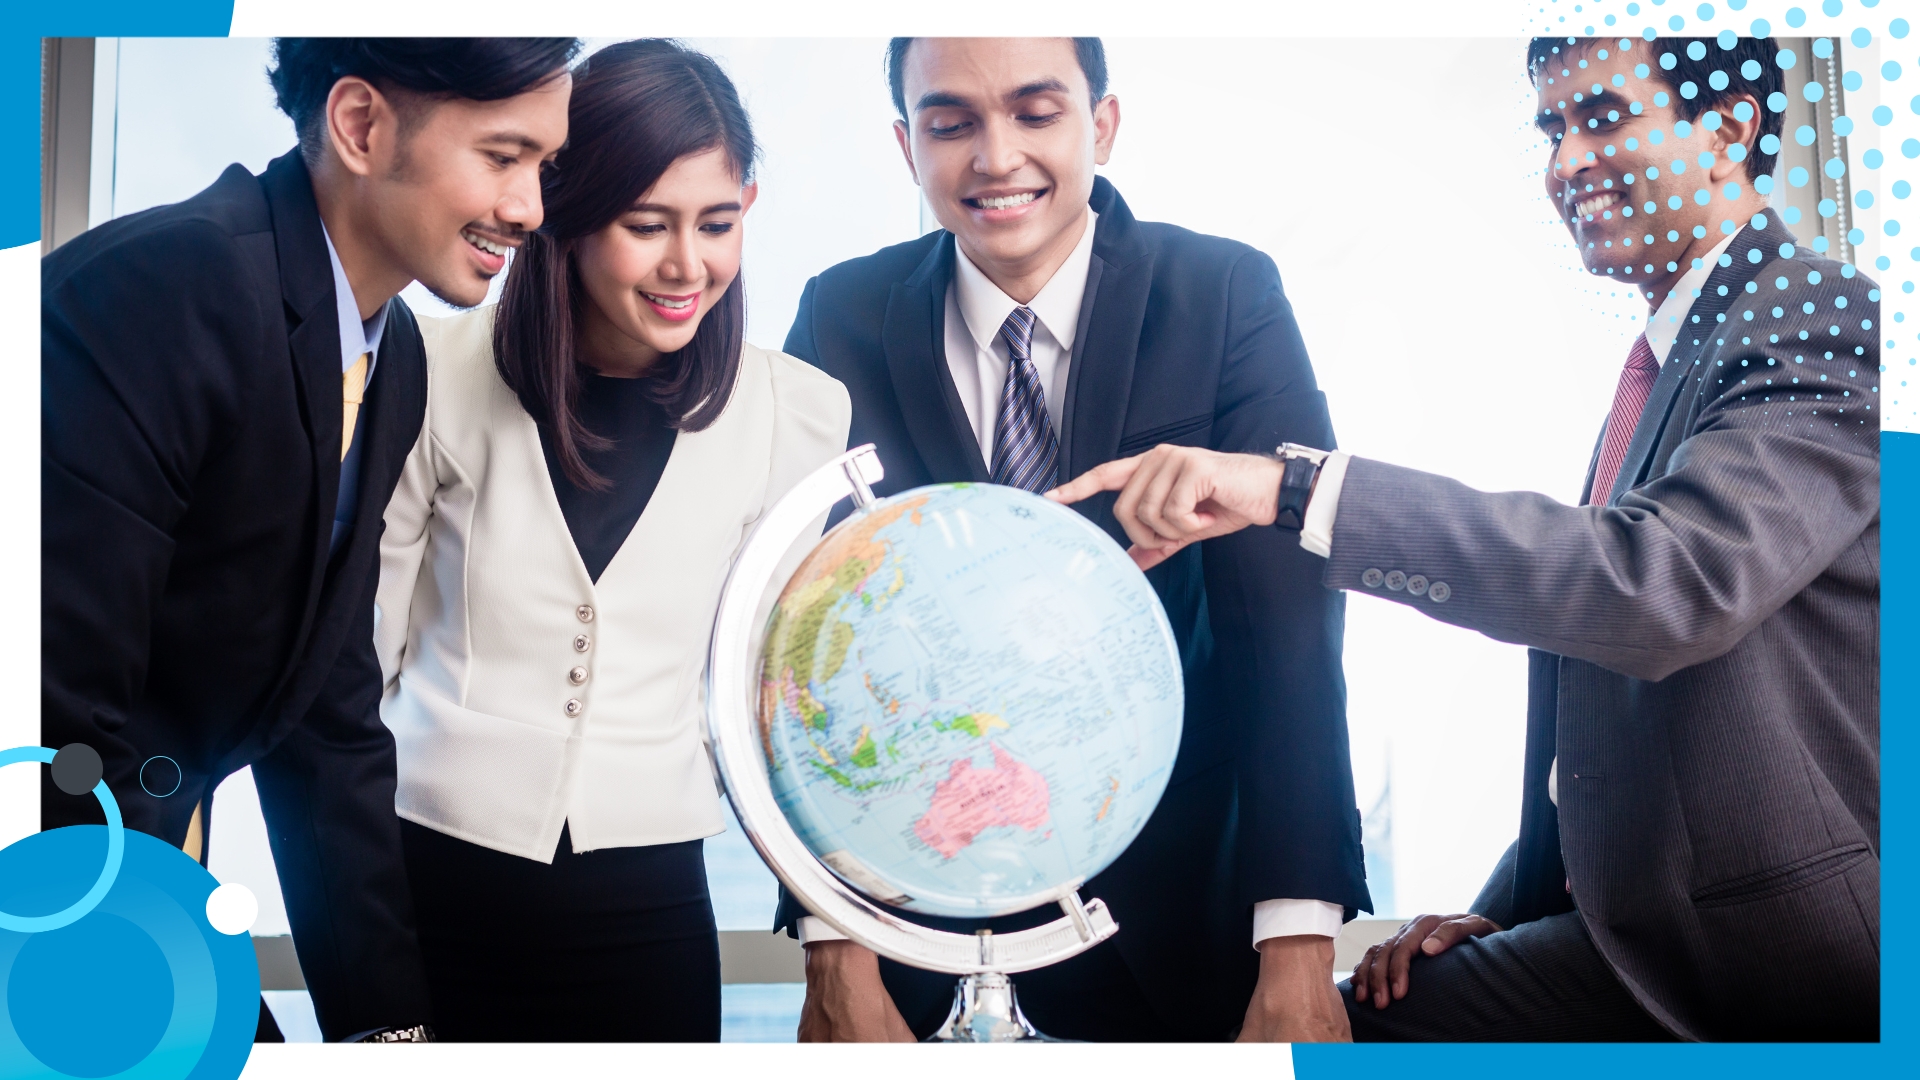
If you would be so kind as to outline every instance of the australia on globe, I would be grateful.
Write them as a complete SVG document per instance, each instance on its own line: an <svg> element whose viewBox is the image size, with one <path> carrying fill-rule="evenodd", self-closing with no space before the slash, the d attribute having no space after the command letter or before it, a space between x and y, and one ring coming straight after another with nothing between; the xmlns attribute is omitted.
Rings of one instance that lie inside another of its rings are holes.
<svg viewBox="0 0 1920 1080"><path fill-rule="evenodd" d="M759 730L772 788L783 812L809 850L840 877L876 900L927 914L990 917L1051 902L1108 866L1140 832L1166 785L1179 744L1183 703L1181 671L1172 632L1148 581L1110 538L1077 513L1025 492L991 485L953 484L914 489L871 504L831 530L801 564L771 610L761 668Z"/></svg>

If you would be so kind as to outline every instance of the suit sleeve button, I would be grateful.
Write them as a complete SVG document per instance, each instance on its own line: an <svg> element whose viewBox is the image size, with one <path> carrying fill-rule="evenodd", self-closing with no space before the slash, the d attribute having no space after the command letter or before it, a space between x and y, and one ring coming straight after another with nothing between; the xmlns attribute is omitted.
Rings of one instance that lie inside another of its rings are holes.
<svg viewBox="0 0 1920 1080"><path fill-rule="evenodd" d="M1379 568L1369 568L1362 573L1361 580L1363 585L1369 588L1378 588L1384 579L1384 573Z"/></svg>
<svg viewBox="0 0 1920 1080"><path fill-rule="evenodd" d="M1428 595L1430 600L1436 603L1443 603L1451 596L1450 586L1444 581L1435 581L1428 587Z"/></svg>
<svg viewBox="0 0 1920 1080"><path fill-rule="evenodd" d="M1406 589L1412 595L1418 596L1424 594L1428 588L1428 579L1421 575L1416 574L1407 578Z"/></svg>
<svg viewBox="0 0 1920 1080"><path fill-rule="evenodd" d="M1396 591L1404 589L1407 583L1407 577L1402 571L1394 570L1385 575L1384 583L1389 590Z"/></svg>
<svg viewBox="0 0 1920 1080"><path fill-rule="evenodd" d="M565 702L564 710L567 716L571 717L575 717L579 715L583 709L583 704L579 699L571 698Z"/></svg>

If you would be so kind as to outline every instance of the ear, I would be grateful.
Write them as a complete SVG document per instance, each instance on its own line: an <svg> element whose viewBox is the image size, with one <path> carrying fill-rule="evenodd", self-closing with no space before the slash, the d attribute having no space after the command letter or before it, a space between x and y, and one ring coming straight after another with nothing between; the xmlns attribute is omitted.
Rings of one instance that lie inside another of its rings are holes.
<svg viewBox="0 0 1920 1080"><path fill-rule="evenodd" d="M1762 115L1760 103L1749 95L1744 95L1713 109L1720 117L1719 127L1709 133L1709 144L1715 155L1715 161L1708 173L1716 184L1731 178L1744 178L1746 174L1745 158L1738 162L1732 161L1727 152L1734 144L1743 146L1748 157L1758 152L1758 142ZM1735 119L1735 110L1743 101L1750 109L1748 121ZM1700 119L1706 119L1704 112Z"/></svg>
<svg viewBox="0 0 1920 1080"><path fill-rule="evenodd" d="M917 186L923 186L919 179L912 153L910 133L906 122L896 120L893 125L895 135L911 177Z"/></svg>
<svg viewBox="0 0 1920 1080"><path fill-rule="evenodd" d="M337 81L328 95L325 114L329 144L335 156L351 174L364 177L380 172L381 159L390 157L394 147L398 119L389 100L369 82L357 76L346 76Z"/></svg>
<svg viewBox="0 0 1920 1080"><path fill-rule="evenodd" d="M758 188L757 181L743 186L740 195L741 211L743 215L750 210L757 198Z"/></svg>
<svg viewBox="0 0 1920 1080"><path fill-rule="evenodd" d="M1093 111L1095 134L1094 156L1096 165L1104 165L1108 163L1120 124L1120 109L1117 97L1110 94L1097 103Z"/></svg>

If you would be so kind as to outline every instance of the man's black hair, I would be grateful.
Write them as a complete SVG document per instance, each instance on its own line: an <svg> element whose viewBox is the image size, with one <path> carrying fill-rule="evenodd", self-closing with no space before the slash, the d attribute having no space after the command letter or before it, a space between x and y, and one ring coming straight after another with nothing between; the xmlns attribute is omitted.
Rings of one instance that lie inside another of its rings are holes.
<svg viewBox="0 0 1920 1080"><path fill-rule="evenodd" d="M281 38L273 40L273 66L267 71L280 109L294 121L303 155L311 166L318 163L326 136L325 105L334 85L343 77L362 77L386 95L399 91L395 104L402 114L402 128L410 125L408 102L398 98L410 94L433 101L461 98L480 101L503 100L538 87L564 72L581 47L578 38Z"/></svg>
<svg viewBox="0 0 1920 1080"><path fill-rule="evenodd" d="M1650 42L1631 38L1535 37L1528 47L1528 71L1536 86L1542 78L1552 78L1580 88L1579 63L1593 52L1618 47L1632 54L1641 53L1649 75L1673 92L1673 106L1679 118L1692 122L1709 109L1717 109L1743 95L1751 95L1757 103L1760 123L1758 135L1745 163L1749 180L1772 174L1778 154L1759 150L1759 139L1783 132L1783 112L1772 107L1785 84L1774 39L1735 36L1732 49L1724 48L1713 38L1659 37ZM1723 89L1714 89L1715 75L1724 77ZM1750 78L1751 64L1759 70Z"/></svg>
<svg viewBox="0 0 1920 1080"><path fill-rule="evenodd" d="M1108 80L1107 64L1102 41L1099 37L1077 37L1072 40L1079 65L1089 85L1091 105L1095 105L1106 96ZM903 120L910 120L905 99L904 80L904 69L908 51L915 37L893 37L889 43L886 65L893 103Z"/></svg>

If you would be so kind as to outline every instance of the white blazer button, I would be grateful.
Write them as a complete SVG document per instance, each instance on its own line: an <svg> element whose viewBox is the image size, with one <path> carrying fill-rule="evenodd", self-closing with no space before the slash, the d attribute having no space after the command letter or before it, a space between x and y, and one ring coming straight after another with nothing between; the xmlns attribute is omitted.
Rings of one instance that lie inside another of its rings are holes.
<svg viewBox="0 0 1920 1080"><path fill-rule="evenodd" d="M573 640L573 647L576 652L584 653L591 647L591 640L586 634L579 634Z"/></svg>
<svg viewBox="0 0 1920 1080"><path fill-rule="evenodd" d="M1416 574L1409 577L1406 583L1406 589L1412 595L1418 596L1424 594L1428 587L1428 579L1421 575Z"/></svg>
<svg viewBox="0 0 1920 1080"><path fill-rule="evenodd" d="M591 623L595 617L595 613L594 608L588 605L581 605L576 608L576 615L579 620L584 623Z"/></svg>
<svg viewBox="0 0 1920 1080"><path fill-rule="evenodd" d="M1407 577L1401 570L1389 571L1385 576L1384 583L1389 590L1398 591L1406 587Z"/></svg>
<svg viewBox="0 0 1920 1080"><path fill-rule="evenodd" d="M570 717L578 716L583 709L583 705L581 701L577 699L568 699L565 704L564 709L566 714Z"/></svg>
<svg viewBox="0 0 1920 1080"><path fill-rule="evenodd" d="M576 666L569 671L568 676L570 683L577 685L583 684L588 679L588 672L586 668L582 666Z"/></svg>
<svg viewBox="0 0 1920 1080"><path fill-rule="evenodd" d="M1436 581L1429 586L1428 595L1430 600L1437 603L1445 602L1451 595L1450 585L1443 581Z"/></svg>

